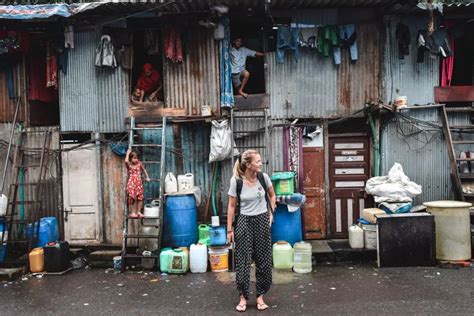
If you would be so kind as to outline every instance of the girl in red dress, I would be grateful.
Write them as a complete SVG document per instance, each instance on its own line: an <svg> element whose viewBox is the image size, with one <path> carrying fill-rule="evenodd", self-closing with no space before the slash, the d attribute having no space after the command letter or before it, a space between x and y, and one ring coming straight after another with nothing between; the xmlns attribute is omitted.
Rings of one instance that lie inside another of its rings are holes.
<svg viewBox="0 0 474 316"><path fill-rule="evenodd" d="M146 177L146 181L149 183L150 179L146 170L138 158L138 154L135 152L129 149L126 154L125 161L126 166L129 172L127 187L129 209L131 218L141 218L144 216L141 212L143 206L144 192L141 175L143 171Z"/></svg>

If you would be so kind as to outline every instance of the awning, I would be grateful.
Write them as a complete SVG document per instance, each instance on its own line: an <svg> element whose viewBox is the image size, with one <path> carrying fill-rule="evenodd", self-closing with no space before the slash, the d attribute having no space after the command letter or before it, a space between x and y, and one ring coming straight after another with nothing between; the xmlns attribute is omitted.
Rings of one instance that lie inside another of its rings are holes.
<svg viewBox="0 0 474 316"><path fill-rule="evenodd" d="M61 17L66 17L66 18L79 13L96 8L104 4L105 3L94 2L90 3L62 4L51 4L29 5L14 5L0 6L0 19L20 20L39 19L47 19L54 16Z"/></svg>

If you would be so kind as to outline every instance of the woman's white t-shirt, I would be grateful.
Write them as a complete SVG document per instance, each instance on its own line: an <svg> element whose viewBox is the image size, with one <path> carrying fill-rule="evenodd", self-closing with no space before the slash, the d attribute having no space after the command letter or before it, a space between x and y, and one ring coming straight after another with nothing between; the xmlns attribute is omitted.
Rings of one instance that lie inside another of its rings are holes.
<svg viewBox="0 0 474 316"><path fill-rule="evenodd" d="M261 214L267 212L267 207L265 197L265 191L261 184L258 178L256 182L253 186L247 186L244 181L242 188L242 191L240 195L240 214L249 216L253 216ZM237 184L236 179L232 176L230 183L230 187L228 192L228 196L237 197ZM263 174L267 188L267 190L272 187L272 183L270 178L265 172Z"/></svg>

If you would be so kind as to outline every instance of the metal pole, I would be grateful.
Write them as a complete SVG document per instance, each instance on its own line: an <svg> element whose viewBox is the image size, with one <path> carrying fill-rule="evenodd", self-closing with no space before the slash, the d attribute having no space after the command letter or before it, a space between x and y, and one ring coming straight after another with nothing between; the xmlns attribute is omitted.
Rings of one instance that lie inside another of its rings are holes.
<svg viewBox="0 0 474 316"><path fill-rule="evenodd" d="M5 160L4 168L3 173L2 180L0 188L0 192L3 192L4 185L6 177L7 168L8 166L9 158L11 151L13 137L15 129L16 121L20 103L21 98L20 97L17 101L14 117L11 130L9 143L7 153Z"/></svg>

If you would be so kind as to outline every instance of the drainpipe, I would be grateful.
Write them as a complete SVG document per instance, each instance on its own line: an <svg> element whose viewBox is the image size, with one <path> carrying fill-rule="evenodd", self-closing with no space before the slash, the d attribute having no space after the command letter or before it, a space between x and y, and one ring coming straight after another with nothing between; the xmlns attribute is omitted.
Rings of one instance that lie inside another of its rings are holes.
<svg viewBox="0 0 474 316"><path fill-rule="evenodd" d="M373 176L379 176L379 150L380 150L378 141L377 136L377 129L376 129L374 120L371 113L369 111L368 116L368 117L372 133L373 140L374 154L374 172Z"/></svg>

